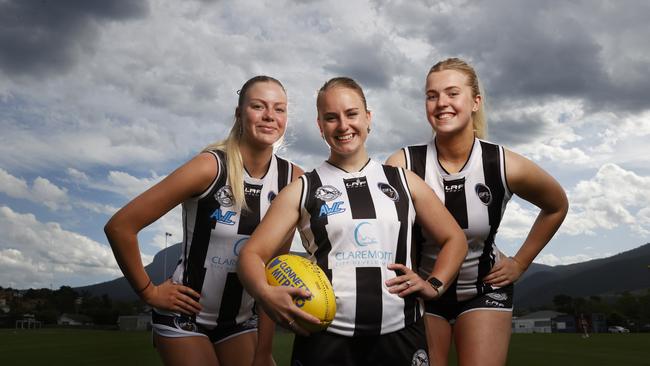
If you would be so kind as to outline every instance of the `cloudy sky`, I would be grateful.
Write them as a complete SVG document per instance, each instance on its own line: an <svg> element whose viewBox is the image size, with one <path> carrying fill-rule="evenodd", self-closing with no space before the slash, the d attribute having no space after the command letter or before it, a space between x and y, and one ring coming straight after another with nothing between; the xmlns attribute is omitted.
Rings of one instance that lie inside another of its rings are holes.
<svg viewBox="0 0 650 366"><path fill-rule="evenodd" d="M424 142L432 135L424 115L423 85L427 70L435 61L454 56L465 58L476 67L486 92L490 139L534 160L558 179L568 193L571 206L565 225L536 260L553 266L616 254L650 242L650 47L649 3L645 1L389 1L293 1L57 0L0 0L0 286L19 288L90 284L121 276L101 228L119 207L189 159L208 143L224 137L232 121L238 90L243 82L256 74L267 74L282 80L289 94L290 106L287 145L280 154L310 170L326 157L327 150L315 127L315 91L330 77L344 75L357 79L365 88L375 121L368 148L379 161L403 145ZM515 254L536 214L534 207L515 199L509 206L496 243L508 254ZM173 233L170 244L181 239L180 212L178 207L140 234L140 248L146 263L165 245L165 232Z"/></svg>

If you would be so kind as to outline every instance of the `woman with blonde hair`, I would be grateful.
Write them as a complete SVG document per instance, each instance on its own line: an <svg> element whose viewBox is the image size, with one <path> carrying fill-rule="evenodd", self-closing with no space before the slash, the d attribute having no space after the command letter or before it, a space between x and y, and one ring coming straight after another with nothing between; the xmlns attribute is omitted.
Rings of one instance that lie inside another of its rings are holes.
<svg viewBox="0 0 650 366"><path fill-rule="evenodd" d="M451 342L454 339L460 365L503 365L506 361L511 328L513 285L543 248L551 239L563 221L568 208L566 195L557 181L531 161L498 145L485 141L486 127L483 99L476 71L463 60L452 58L438 63L431 68L426 78L425 97L426 116L434 132L434 137L428 144L407 146L387 159L387 164L406 168L416 173L433 189L465 233L468 252L457 278L437 284L444 290L442 297L425 302L427 337L430 357L433 365L446 365ZM506 258L495 245L495 236L507 204L513 193L540 208L540 213L516 255ZM435 239L422 232L420 274L425 277L441 258Z"/></svg>
<svg viewBox="0 0 650 366"><path fill-rule="evenodd" d="M272 364L271 345L273 326L260 327L259 343L253 298L243 289L235 270L240 252L270 205L281 189L302 173L301 169L274 154L274 147L284 134L287 120L287 98L283 85L277 80L267 76L256 76L245 83L240 91L235 114L235 122L227 139L210 146L117 212L106 225L105 230L119 265L131 285L142 300L153 307L152 320L155 345L165 365L231 365ZM179 204L182 204L184 231L181 257L171 278L158 285L153 284L143 267L138 247L137 233ZM278 247L278 251L287 251L291 238L289 233Z"/></svg>
<svg viewBox="0 0 650 366"><path fill-rule="evenodd" d="M330 148L329 158L317 168L290 185L279 195L241 253L238 272L246 289L258 300L272 319L297 333L294 343L291 365L425 365L427 361L426 345L419 297L430 299L438 297L438 290L422 279L412 269L416 255L411 246L411 229L417 215L420 223L440 245L440 259L428 276L447 282L454 278L466 252L462 232L432 191L413 173L397 168L382 165L369 158L365 143L371 129L371 117L362 88L352 79L340 77L329 80L320 90L317 99L317 123L323 138ZM304 289L269 286L265 279L264 265L282 245L283 239L297 225L309 258L316 262L331 281L336 297L337 313L328 329L308 335L301 322L319 323L317 319L298 308L292 298L310 296Z"/></svg>

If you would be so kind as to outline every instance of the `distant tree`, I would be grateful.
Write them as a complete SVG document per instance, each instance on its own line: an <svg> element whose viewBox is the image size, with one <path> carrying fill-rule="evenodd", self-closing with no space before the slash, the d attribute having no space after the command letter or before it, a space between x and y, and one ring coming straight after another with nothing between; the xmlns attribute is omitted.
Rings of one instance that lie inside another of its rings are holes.
<svg viewBox="0 0 650 366"><path fill-rule="evenodd" d="M569 314L574 314L574 308L573 299L571 296L563 294L554 295L553 302L556 311Z"/></svg>

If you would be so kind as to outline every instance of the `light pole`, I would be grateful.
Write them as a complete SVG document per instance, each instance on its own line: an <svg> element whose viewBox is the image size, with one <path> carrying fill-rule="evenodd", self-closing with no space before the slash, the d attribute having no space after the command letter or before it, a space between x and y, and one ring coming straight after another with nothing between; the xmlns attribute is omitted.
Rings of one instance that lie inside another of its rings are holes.
<svg viewBox="0 0 650 366"><path fill-rule="evenodd" d="M167 278L166 273L166 264L167 252L168 238L172 236L172 234L168 232L165 232L165 241L164 260L164 267L163 269L164 273L163 280L164 282Z"/></svg>

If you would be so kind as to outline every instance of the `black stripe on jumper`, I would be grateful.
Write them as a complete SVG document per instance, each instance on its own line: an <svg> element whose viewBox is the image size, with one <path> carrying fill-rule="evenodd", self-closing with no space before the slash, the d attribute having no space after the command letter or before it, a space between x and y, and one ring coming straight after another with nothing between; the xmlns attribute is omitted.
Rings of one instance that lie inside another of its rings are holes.
<svg viewBox="0 0 650 366"><path fill-rule="evenodd" d="M356 301L355 326L354 337L358 336L379 335L381 332L382 316L382 286L381 267L355 267L356 283Z"/></svg>
<svg viewBox="0 0 650 366"><path fill-rule="evenodd" d="M227 326L234 326L236 323L236 318L240 310L243 293L243 287L236 272L229 272L227 276L221 300L217 321L218 327Z"/></svg>
<svg viewBox="0 0 650 366"><path fill-rule="evenodd" d="M314 254L318 265L325 273L330 281L332 280L332 272L329 266L328 259L328 255L332 248L326 228L328 221L328 215L320 215L324 205L327 205L327 202L317 197L315 192L322 186L322 182L317 172L314 170L305 174L307 186L307 196L305 199L305 208L310 216L310 228L314 237L314 241L317 248Z"/></svg>
<svg viewBox="0 0 650 366"><path fill-rule="evenodd" d="M459 225L462 229L468 229L468 221L467 206L465 192L465 178L459 178L461 179L449 180L444 180L445 206L456 220Z"/></svg>
<svg viewBox="0 0 650 366"><path fill-rule="evenodd" d="M344 184L346 188L352 219L372 219L376 218L376 214L372 196L371 196L366 176L354 178L344 179Z"/></svg>

